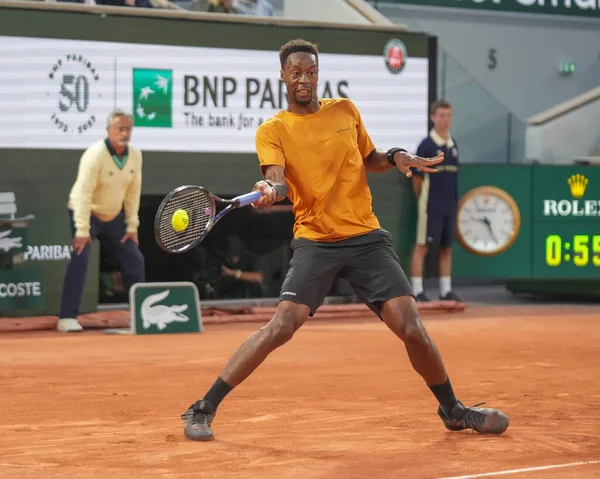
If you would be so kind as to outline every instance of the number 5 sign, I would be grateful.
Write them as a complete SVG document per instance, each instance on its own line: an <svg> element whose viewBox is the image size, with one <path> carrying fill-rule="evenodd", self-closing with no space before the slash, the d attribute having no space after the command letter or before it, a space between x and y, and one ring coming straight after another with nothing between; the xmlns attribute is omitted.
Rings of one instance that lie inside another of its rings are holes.
<svg viewBox="0 0 600 479"><path fill-rule="evenodd" d="M65 133L82 133L92 127L97 120L96 116L88 112L91 97L97 98L101 97L101 90L95 87L101 78L93 63L83 55L68 54L57 59L48 75L53 84L54 95L58 94L56 108L51 117L52 121L57 128Z"/></svg>
<svg viewBox="0 0 600 479"><path fill-rule="evenodd" d="M63 75L63 76L60 94L64 99L69 100L68 104L61 99L59 105L61 111L65 112L69 112L74 103L80 113L85 113L89 104L89 83L88 78L84 75L79 75L76 77L70 74Z"/></svg>

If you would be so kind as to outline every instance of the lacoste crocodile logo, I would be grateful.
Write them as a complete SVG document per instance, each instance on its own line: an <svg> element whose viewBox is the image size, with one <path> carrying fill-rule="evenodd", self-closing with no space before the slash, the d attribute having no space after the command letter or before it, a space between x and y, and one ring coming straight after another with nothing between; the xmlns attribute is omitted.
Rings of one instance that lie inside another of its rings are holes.
<svg viewBox="0 0 600 479"><path fill-rule="evenodd" d="M22 248L22 237L11 237L13 238L8 237L13 230L8 230L0 233L0 250L7 252L11 250L11 249L15 249Z"/></svg>
<svg viewBox="0 0 600 479"><path fill-rule="evenodd" d="M181 313L187 309L189 305L175 305L169 306L156 304L165 299L170 293L170 289L165 290L165 291L151 295L144 299L141 306L141 313L144 329L149 329L152 324L156 325L161 332L170 324L174 322L189 322L189 317Z"/></svg>

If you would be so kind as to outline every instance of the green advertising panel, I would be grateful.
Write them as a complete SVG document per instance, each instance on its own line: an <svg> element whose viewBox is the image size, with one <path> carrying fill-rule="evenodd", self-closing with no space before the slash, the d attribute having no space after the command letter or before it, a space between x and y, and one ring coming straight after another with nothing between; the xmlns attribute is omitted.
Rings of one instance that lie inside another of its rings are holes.
<svg viewBox="0 0 600 479"><path fill-rule="evenodd" d="M22 236L24 243L23 262L14 266L15 271L37 270L42 276L40 280L46 295L46 299L42 307L38 306L30 310L20 308L14 311L4 308L0 308L4 316L43 315L58 315L64 276L71 253L71 240L67 202L69 192L76 175L78 162L81 152L73 151L47 151L18 149L0 150L0 163L2 170L0 177L0 191L14 192L18 211L17 216L34 215L35 219L29 222L26 234ZM81 313L88 313L96 310L99 289L98 272L99 244L94 242L81 304ZM5 253L0 246L0 255ZM1 246L4 239L0 238Z"/></svg>
<svg viewBox="0 0 600 479"><path fill-rule="evenodd" d="M507 165L466 165L461 168L461 202L478 190L490 191L496 188L502 192L502 197L513 199L516 208L512 213L520 217L520 226L515 229L515 238L506 241L506 247L493 251L485 251L482 244L480 252L461 237L461 206L457 223L457 239L454 250L454 276L462 277L519 279L535 281L548 279L583 280L600 279L600 192L600 168L591 166ZM506 216L505 222L512 225L510 208L505 207L497 212ZM486 195L479 195L479 205L484 213L488 210L480 203L486 199ZM494 231L498 237L502 233L502 224Z"/></svg>
<svg viewBox="0 0 600 479"><path fill-rule="evenodd" d="M95 14L85 11L62 11L42 4L26 9L6 4L0 6L0 33L10 36L120 42L166 46L191 46L243 50L277 50L283 43L295 38L304 38L318 44L320 53L325 54L329 53L361 55L379 55L383 58L385 43L391 38L399 38L404 44L410 57L429 57L429 36L419 32L406 32L400 27L395 31L373 28L324 27L318 24L306 25L243 23L216 20L205 17L170 17L168 9L162 17L123 15L111 13ZM248 59L241 55L235 61L236 65L247 64ZM189 63L194 63L193 52L190 51Z"/></svg>
<svg viewBox="0 0 600 479"><path fill-rule="evenodd" d="M411 5L444 7L479 10L484 11L513 12L525 13L591 17L596 17L600 18L600 3L596 0L418 0L386 0L386 3L393 3ZM381 3L376 0L371 0L371 3Z"/></svg>
<svg viewBox="0 0 600 479"><path fill-rule="evenodd" d="M45 307L46 297L46 288L42 272L38 269L0 269L0 316L2 316L4 311L41 309Z"/></svg>
<svg viewBox="0 0 600 479"><path fill-rule="evenodd" d="M202 327L199 294L195 284L187 282L166 282L164 283L139 283L134 285L130 291L131 323L132 332L137 335L162 334L202 332Z"/></svg>

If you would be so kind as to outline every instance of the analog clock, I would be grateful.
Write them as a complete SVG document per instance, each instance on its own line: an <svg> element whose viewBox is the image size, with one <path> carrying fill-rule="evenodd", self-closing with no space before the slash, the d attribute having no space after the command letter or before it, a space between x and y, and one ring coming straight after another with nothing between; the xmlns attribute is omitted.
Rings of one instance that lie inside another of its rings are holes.
<svg viewBox="0 0 600 479"><path fill-rule="evenodd" d="M466 192L460 200L458 207L456 230L458 241L466 250L476 255L489 256L497 255L505 251L513 245L517 238L521 224L521 217L519 209L513 198L506 192L499 188L491 186L481 186Z"/></svg>

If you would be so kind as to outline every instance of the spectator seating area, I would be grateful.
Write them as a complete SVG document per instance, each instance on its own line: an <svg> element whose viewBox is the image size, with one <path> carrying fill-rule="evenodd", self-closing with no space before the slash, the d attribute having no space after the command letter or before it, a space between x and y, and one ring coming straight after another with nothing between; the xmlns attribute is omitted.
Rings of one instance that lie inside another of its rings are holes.
<svg viewBox="0 0 600 479"><path fill-rule="evenodd" d="M284 0L41 0L62 3L77 3L91 5L100 5L145 8L179 8L191 11L204 12L224 13L259 16L283 16L283 6Z"/></svg>

